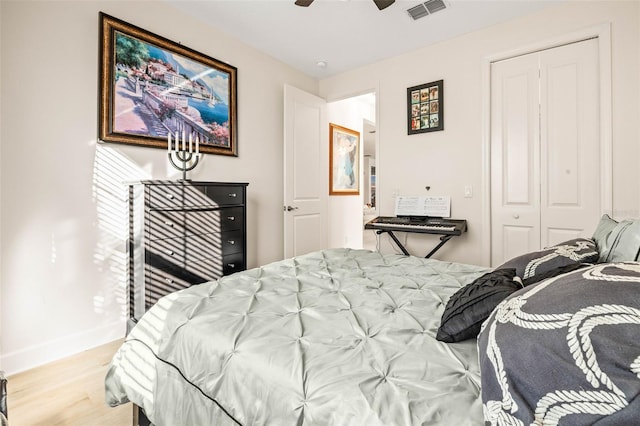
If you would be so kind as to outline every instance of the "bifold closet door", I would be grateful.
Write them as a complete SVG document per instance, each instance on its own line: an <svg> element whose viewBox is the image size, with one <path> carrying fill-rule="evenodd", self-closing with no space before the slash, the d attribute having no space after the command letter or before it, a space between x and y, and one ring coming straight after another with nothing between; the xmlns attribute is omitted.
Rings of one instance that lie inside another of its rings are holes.
<svg viewBox="0 0 640 426"><path fill-rule="evenodd" d="M495 267L511 257L513 253L523 253L537 249L540 245L540 159L539 131L539 58L537 54L531 54L502 61L491 64L491 187L492 263Z"/></svg>
<svg viewBox="0 0 640 426"><path fill-rule="evenodd" d="M590 237L599 219L601 199L599 77L598 44L596 38L540 52L541 68L540 131L541 159L541 245L545 247L577 237Z"/></svg>
<svg viewBox="0 0 640 426"><path fill-rule="evenodd" d="M514 256L579 236L588 236L597 220L600 211L599 114L598 96L599 92L598 57L597 40L588 40L492 63L491 68L491 205L492 243L491 263L495 266Z"/></svg>

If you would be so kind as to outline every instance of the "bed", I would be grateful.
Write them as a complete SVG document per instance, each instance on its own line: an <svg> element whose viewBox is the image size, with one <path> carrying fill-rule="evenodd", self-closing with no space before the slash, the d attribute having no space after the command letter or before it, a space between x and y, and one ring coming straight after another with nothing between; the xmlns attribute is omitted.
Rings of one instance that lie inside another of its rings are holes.
<svg viewBox="0 0 640 426"><path fill-rule="evenodd" d="M114 357L106 377L106 401L112 406L130 401L142 408L151 422L158 425L385 425L396 424L419 425L438 424L483 425L479 367L475 340L450 345L434 339L449 296L485 272L487 268L400 255L386 255L365 250L333 249L316 252L231 275L210 283L194 286L164 297L143 316Z"/></svg>
<svg viewBox="0 0 640 426"><path fill-rule="evenodd" d="M574 239L537 252L523 254L493 269L478 266L353 249L335 249L319 251L228 276L165 296L140 319L112 360L106 376L106 400L111 406L133 401L155 425L479 425L560 424L634 424L617 422L640 418L640 263L640 222L616 222L604 216L591 239ZM568 317L597 306L616 306L598 319L607 325L586 321L579 338L567 342L566 333L573 326ZM586 403L601 410L582 418L571 411L585 410ZM580 363L574 360L581 353L589 374L585 383ZM549 410L541 415L540 400ZM584 341L593 338L592 350ZM590 327L606 331L592 334Z"/></svg>

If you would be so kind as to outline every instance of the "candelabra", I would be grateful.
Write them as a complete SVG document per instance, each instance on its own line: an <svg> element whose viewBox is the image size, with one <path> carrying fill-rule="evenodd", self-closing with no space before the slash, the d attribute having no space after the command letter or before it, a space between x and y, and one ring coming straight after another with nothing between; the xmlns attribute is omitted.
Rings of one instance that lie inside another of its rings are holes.
<svg viewBox="0 0 640 426"><path fill-rule="evenodd" d="M168 134L168 158L173 167L181 171L183 176L182 180L187 181L187 172L193 170L198 165L201 155L199 151L199 138L196 134L195 143L195 153L193 150L193 139L191 133L189 136L188 147L186 142L185 133L182 133L182 144L180 149L180 135L176 131L175 140L175 146L172 147L171 133ZM181 163L180 165L176 163Z"/></svg>

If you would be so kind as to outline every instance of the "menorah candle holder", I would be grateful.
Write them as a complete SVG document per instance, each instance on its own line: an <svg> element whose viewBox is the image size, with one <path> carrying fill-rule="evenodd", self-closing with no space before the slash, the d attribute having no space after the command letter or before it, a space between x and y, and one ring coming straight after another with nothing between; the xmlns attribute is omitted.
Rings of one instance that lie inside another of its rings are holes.
<svg viewBox="0 0 640 426"><path fill-rule="evenodd" d="M196 134L195 143L195 153L193 149L193 138L191 134L189 136L188 147L186 140L184 131L182 135L182 144L180 144L180 134L176 132L175 139L175 145L172 147L171 133L168 134L168 158L173 167L181 171L183 176L182 180L187 181L187 172L193 170L198 165L201 155L199 151L199 138Z"/></svg>

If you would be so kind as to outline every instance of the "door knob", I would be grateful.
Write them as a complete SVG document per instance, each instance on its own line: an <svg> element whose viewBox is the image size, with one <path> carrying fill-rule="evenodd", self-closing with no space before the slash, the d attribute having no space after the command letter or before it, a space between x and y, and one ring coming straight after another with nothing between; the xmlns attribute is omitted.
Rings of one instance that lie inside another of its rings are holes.
<svg viewBox="0 0 640 426"><path fill-rule="evenodd" d="M517 214L513 214L513 218L515 219L519 219L520 215L519 217L519 214L515 213Z"/></svg>
<svg viewBox="0 0 640 426"><path fill-rule="evenodd" d="M286 206L283 208L287 211L291 211L296 210L299 208L297 207L290 206Z"/></svg>

